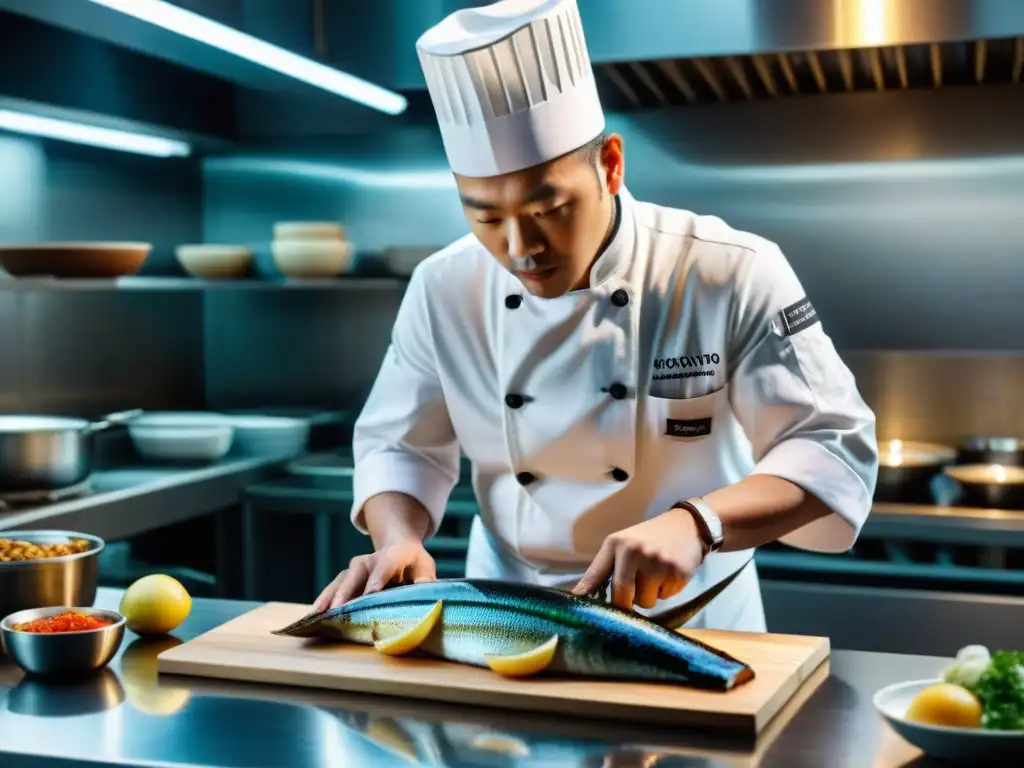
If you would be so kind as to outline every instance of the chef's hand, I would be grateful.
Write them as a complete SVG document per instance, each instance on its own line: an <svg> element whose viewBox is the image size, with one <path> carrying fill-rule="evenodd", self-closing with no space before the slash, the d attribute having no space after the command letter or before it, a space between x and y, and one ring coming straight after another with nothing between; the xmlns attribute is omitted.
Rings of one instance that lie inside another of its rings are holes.
<svg viewBox="0 0 1024 768"><path fill-rule="evenodd" d="M421 541L414 539L404 539L387 545L372 554L358 556L352 559L348 568L337 575L333 581L324 589L313 605L313 610L317 612L337 607L358 596L379 591L391 583L406 583L436 580L436 570L434 560L424 547Z"/></svg>
<svg viewBox="0 0 1024 768"><path fill-rule="evenodd" d="M663 514L608 536L585 574L572 591L577 595L591 594L612 577L612 604L626 610L632 610L634 604L645 609L653 608L658 599L666 599L682 591L704 559L704 546L695 521L687 510L672 509Z"/></svg>

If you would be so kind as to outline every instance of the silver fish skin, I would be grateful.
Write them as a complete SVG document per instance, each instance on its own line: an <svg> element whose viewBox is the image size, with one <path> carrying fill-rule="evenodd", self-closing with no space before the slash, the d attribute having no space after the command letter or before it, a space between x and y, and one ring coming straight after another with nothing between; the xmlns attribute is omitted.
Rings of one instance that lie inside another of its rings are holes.
<svg viewBox="0 0 1024 768"><path fill-rule="evenodd" d="M644 617L597 600L556 589L492 580L445 579L391 588L355 599L337 608L309 615L273 634L368 644L393 636L417 624L439 600L443 603L441 619L417 651L453 662L487 667L485 655L510 656L531 651L557 635L559 639L555 655L545 674L559 674L592 678L667 682L706 690L727 691L754 678L754 672L747 664L694 639L665 628Z"/></svg>

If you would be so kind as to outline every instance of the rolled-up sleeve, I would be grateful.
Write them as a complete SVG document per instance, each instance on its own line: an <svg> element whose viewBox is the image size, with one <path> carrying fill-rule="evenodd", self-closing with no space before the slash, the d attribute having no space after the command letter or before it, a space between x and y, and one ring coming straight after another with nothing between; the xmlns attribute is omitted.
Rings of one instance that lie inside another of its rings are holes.
<svg viewBox="0 0 1024 768"><path fill-rule="evenodd" d="M879 468L874 414L862 398L851 372L840 357L790 264L778 248L770 245L749 256L738 275L738 293L731 311L731 405L752 444L756 465L752 473L782 477L812 493L831 509L832 513L792 532L781 540L794 547L823 552L844 552L854 544L869 514Z"/></svg>
<svg viewBox="0 0 1024 768"><path fill-rule="evenodd" d="M368 499L385 492L402 492L420 501L430 514L431 524L428 537L435 533L442 519L449 495L459 476L459 450L437 372L434 342L426 299L424 262L414 271L396 318L390 343L372 389L354 426L353 439L354 468L351 519L357 529L367 534L363 510Z"/></svg>

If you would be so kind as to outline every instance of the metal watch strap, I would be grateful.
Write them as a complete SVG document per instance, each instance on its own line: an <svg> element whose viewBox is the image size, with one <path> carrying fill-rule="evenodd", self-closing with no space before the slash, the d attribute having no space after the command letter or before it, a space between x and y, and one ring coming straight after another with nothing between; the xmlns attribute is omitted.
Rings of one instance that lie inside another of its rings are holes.
<svg viewBox="0 0 1024 768"><path fill-rule="evenodd" d="M708 505L699 497L691 497L691 498L673 505L674 508L684 509L691 513L697 525L705 547L705 556L721 549L723 542L723 528L720 519Z"/></svg>

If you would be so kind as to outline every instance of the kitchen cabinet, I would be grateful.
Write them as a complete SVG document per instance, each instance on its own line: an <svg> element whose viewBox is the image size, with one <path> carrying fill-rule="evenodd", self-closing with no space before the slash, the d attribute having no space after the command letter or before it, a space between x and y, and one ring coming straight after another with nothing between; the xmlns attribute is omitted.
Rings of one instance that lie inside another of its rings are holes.
<svg viewBox="0 0 1024 768"><path fill-rule="evenodd" d="M316 0L287 0L287 2L269 2L265 0L232 0L239 5L238 13L241 29L253 36L282 47L300 55L312 58L316 57L316 34L314 16ZM229 0L200 0L204 3L225 3Z"/></svg>
<svg viewBox="0 0 1024 768"><path fill-rule="evenodd" d="M0 48L3 52L3 65L0 69L0 91L7 107L19 109L19 102L46 106L48 111L71 110L69 115L56 114L73 119L78 111L101 116L108 121L119 121L113 127L124 127L123 121L155 127L161 132L185 133L194 140L214 138L229 141L234 135L233 90L230 84L191 68L180 67L155 56L91 36L75 29L69 20L66 25L55 25L44 18L35 18L17 13L4 13L5 0L0 0Z"/></svg>
<svg viewBox="0 0 1024 768"><path fill-rule="evenodd" d="M416 41L421 34L449 13L464 7L479 4L465 0L418 0L414 3L391 0L378 0L371 4L361 4L357 10L342 0L323 0L324 8L323 20L325 44L324 61L330 65L371 80L385 87L398 90L426 88L415 46Z"/></svg>

